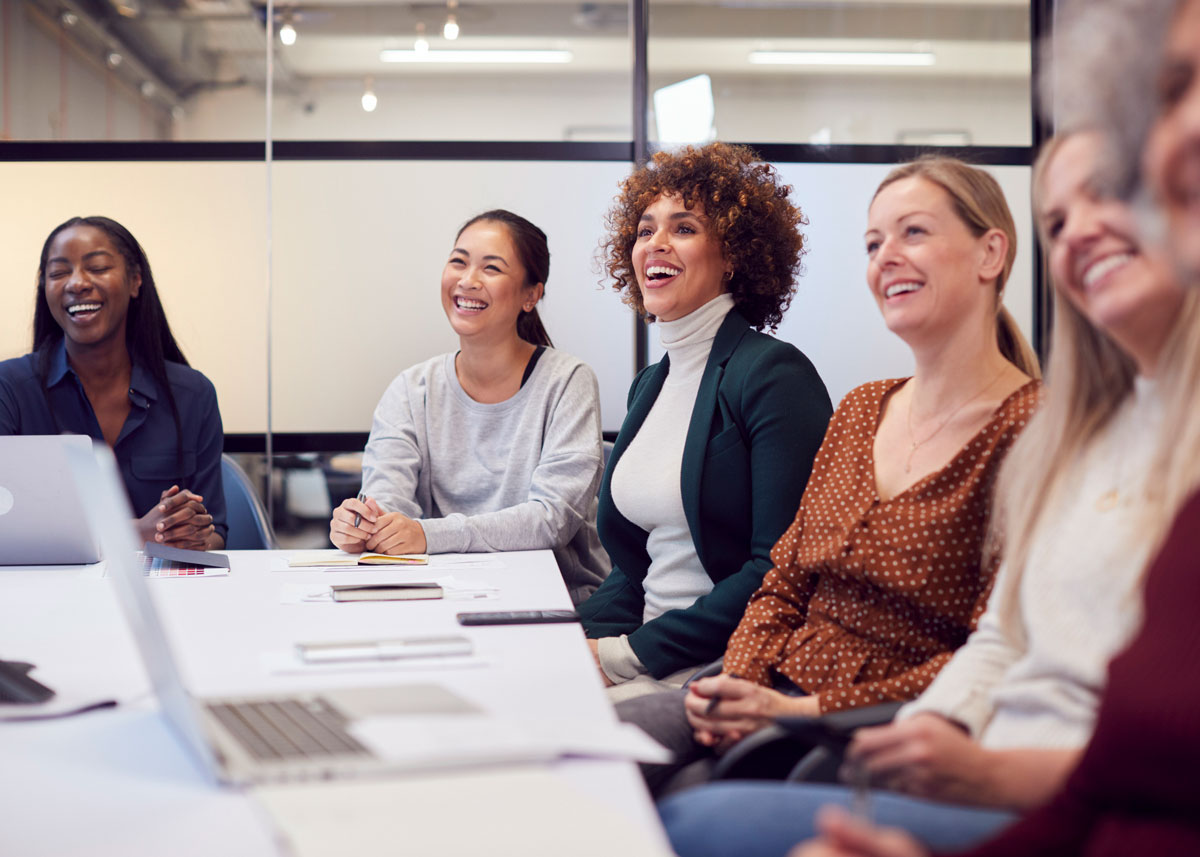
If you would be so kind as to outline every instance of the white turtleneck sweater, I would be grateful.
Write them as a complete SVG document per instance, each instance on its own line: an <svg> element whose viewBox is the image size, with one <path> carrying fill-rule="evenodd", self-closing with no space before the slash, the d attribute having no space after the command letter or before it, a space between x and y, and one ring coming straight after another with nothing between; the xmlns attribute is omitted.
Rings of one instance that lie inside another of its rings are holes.
<svg viewBox="0 0 1200 857"><path fill-rule="evenodd" d="M713 582L700 563L684 512L681 484L683 450L697 394L715 335L734 303L732 296L723 294L678 320L658 322L661 342L669 357L669 373L644 422L617 463L611 482L612 501L622 516L648 533L646 549L651 559L644 582L644 624L673 609L685 609L713 589ZM611 680L622 681L646 672L624 636L599 640L600 665Z"/></svg>
<svg viewBox="0 0 1200 857"><path fill-rule="evenodd" d="M1015 571L1006 564L999 571L993 594L978 628L920 697L900 710L900 719L928 710L962 723L988 749L1027 747L1068 748L1084 746L1091 736L1109 661L1140 627L1142 582L1153 545L1148 543L1140 513L1152 459L1160 439L1164 407L1154 381L1138 377L1134 389L1102 429L1076 457L1049 498L1033 533L1025 569L1015 587L1007 578Z"/></svg>

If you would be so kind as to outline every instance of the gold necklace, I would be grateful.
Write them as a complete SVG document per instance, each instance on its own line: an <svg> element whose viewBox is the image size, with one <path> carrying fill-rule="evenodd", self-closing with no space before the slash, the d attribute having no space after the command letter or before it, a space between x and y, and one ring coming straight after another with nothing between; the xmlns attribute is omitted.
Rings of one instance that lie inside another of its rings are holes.
<svg viewBox="0 0 1200 857"><path fill-rule="evenodd" d="M906 460L905 469L906 474L911 473L913 458L918 448L931 440L946 427L953 418L967 405L981 396L995 384L1008 369L1005 365L996 376L991 379L988 384L958 406L928 435L920 441L916 440L912 422L912 396L910 399L907 414L907 425L910 437L911 446Z"/></svg>

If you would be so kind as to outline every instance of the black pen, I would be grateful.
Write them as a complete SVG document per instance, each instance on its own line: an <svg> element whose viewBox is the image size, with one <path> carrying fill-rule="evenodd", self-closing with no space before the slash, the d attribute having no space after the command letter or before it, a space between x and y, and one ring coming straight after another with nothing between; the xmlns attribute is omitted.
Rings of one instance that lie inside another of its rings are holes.
<svg viewBox="0 0 1200 857"><path fill-rule="evenodd" d="M710 716L715 710L717 705L722 698L718 695L714 695L710 700L705 709L705 716ZM730 678L737 679L742 679L743 677L735 673L729 673L727 674Z"/></svg>
<svg viewBox="0 0 1200 857"><path fill-rule="evenodd" d="M361 513L356 513L354 520L353 527L358 528L361 522ZM357 496L357 500L361 502L365 502L366 498L365 492L360 492Z"/></svg>

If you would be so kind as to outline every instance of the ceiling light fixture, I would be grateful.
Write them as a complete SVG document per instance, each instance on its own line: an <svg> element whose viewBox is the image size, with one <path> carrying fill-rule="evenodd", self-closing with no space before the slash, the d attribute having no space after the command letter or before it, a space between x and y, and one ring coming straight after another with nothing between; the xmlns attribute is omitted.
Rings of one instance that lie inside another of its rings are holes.
<svg viewBox="0 0 1200 857"><path fill-rule="evenodd" d="M458 6L458 0L447 0L447 7L448 13L446 21L443 28L443 34L444 38L450 41L456 40L459 36L460 32L460 28L457 22L455 11Z"/></svg>
<svg viewBox="0 0 1200 857"><path fill-rule="evenodd" d="M286 46L294 45L297 39L297 32L289 19L279 28L279 38L282 44Z"/></svg>
<svg viewBox="0 0 1200 857"><path fill-rule="evenodd" d="M367 77L364 83L364 91L361 97L361 105L363 110L369 113L374 112L378 105L378 99L373 90L373 78Z"/></svg>
<svg viewBox="0 0 1200 857"><path fill-rule="evenodd" d="M78 22L78 16L69 11L63 11L60 16L60 20L63 25L67 27L74 27Z"/></svg>
<svg viewBox="0 0 1200 857"><path fill-rule="evenodd" d="M568 63L573 60L573 53L565 50L431 50L423 52L398 49L383 49L380 53L381 61L390 63L495 64L553 64Z"/></svg>
<svg viewBox="0 0 1200 857"><path fill-rule="evenodd" d="M115 51L113 51L107 54L106 60L108 67L112 69L115 69L121 65L123 58L121 54Z"/></svg>
<svg viewBox="0 0 1200 857"><path fill-rule="evenodd" d="M861 67L902 66L910 67L935 65L936 57L931 51L779 51L762 50L750 52L748 59L751 64L778 65Z"/></svg>
<svg viewBox="0 0 1200 857"><path fill-rule="evenodd" d="M413 46L413 50L420 53L427 52L430 46L425 34L425 24L419 21L416 26L417 35Z"/></svg>
<svg viewBox="0 0 1200 857"><path fill-rule="evenodd" d="M140 92L142 96L148 99L154 96L157 90L155 84L151 81L147 80L140 83Z"/></svg>

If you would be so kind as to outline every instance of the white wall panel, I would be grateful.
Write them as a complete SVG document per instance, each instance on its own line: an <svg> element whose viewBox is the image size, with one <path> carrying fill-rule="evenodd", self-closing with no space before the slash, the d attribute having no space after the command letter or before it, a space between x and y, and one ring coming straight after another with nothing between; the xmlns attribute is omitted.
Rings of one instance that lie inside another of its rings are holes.
<svg viewBox="0 0 1200 857"><path fill-rule="evenodd" d="M633 374L633 320L615 292L601 288L593 263L605 211L629 165L622 163L496 162L327 162L280 162L275 165L275 430L280 431L366 431L376 401L397 372L431 355L457 348L457 341L440 306L440 276L458 228L469 216L493 208L508 208L531 220L548 234L552 268L540 312L555 345L591 364L600 378L604 428L617 429L623 416L626 391Z"/></svg>
<svg viewBox="0 0 1200 857"><path fill-rule="evenodd" d="M275 164L274 251L274 430L284 432L367 431L374 406L387 384L404 367L457 346L438 297L440 274L460 223L487 208L508 207L536 222L549 236L553 263L542 315L555 344L593 365L600 379L604 426L618 428L634 366L632 317L615 293L602 289L593 262L604 211L628 165L621 163L347 162L287 162ZM147 249L171 324L189 360L216 383L227 432L262 432L266 426L266 281L265 170L261 164L193 163L0 163L0 184L7 198L0 221L7 263L0 271L0 359L26 353L30 340L34 282L41 243L50 229L70 216L101 213L127 225Z"/></svg>
<svg viewBox="0 0 1200 857"><path fill-rule="evenodd" d="M867 381L911 374L914 359L902 341L887 331L865 282L866 260L863 237L869 203L877 186L891 168L887 165L782 164L779 168L784 179L794 187L793 198L810 222L805 229L808 251L796 296L776 335L796 345L812 360L824 380L835 404L852 388ZM1027 336L1032 336L1032 227L1029 189L1030 169L1026 167L988 167L1004 189L1018 227L1018 253L1006 292L1006 304ZM656 328L650 334L652 361L662 356Z"/></svg>
<svg viewBox="0 0 1200 857"><path fill-rule="evenodd" d="M546 229L553 262L542 316L557 345L593 365L600 379L604 428L618 429L633 368L633 321L615 293L601 286L595 259L604 215L628 166L622 163L466 162L320 162L282 162L275 165L274 429L281 432L366 431L379 394L401 369L456 345L439 303L440 273L457 228L470 215L491 207L509 207ZM47 231L73 214L104 213L125 223L147 248L171 322L187 355L217 386L228 432L262 432L266 425L265 171L259 163L0 163L0 183L7 196L0 223L7 264L0 271L0 357L16 356L28 350L37 256ZM810 221L805 276L778 335L798 345L815 362L835 401L860 382L911 372L912 358L902 342L887 332L866 289L863 243L867 204L887 166L784 164L781 170ZM993 168L1008 196L1020 229L1020 251L1007 295L1008 306L1028 333L1032 302L1028 167ZM658 355L657 332L651 328L652 351Z"/></svg>

